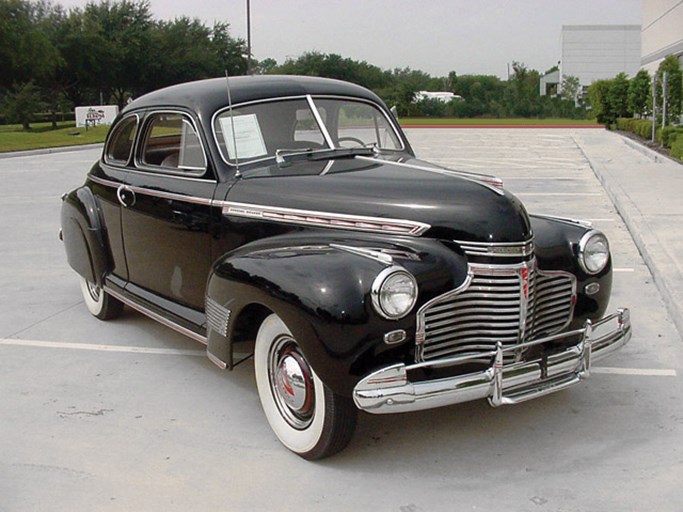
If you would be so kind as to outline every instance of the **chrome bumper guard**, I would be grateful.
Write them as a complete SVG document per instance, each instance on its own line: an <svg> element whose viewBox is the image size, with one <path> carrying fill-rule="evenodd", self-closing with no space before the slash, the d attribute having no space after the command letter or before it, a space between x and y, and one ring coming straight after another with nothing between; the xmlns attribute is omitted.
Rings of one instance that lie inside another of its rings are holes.
<svg viewBox="0 0 683 512"><path fill-rule="evenodd" d="M401 364L392 365L369 374L355 386L353 394L354 402L359 409L375 414L406 412L428 409L485 398L494 406L515 404L565 389L588 377L592 362L607 356L628 342L632 334L629 309L620 309L615 313L596 322L586 321L583 328L504 348L499 342L497 349L490 352L492 365L484 371L442 379L413 382L408 381L408 371L424 368L449 367L467 363L474 359L481 360L482 354L452 358L409 365ZM577 344L561 352L536 360L503 365L503 355L507 352L571 338L575 336L580 336Z"/></svg>

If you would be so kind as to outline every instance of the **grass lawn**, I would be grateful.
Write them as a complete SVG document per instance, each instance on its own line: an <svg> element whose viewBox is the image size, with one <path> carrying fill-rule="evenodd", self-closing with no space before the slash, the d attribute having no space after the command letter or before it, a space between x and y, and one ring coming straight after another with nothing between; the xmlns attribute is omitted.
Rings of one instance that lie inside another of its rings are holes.
<svg viewBox="0 0 683 512"><path fill-rule="evenodd" d="M75 122L58 123L58 130L52 130L50 123L33 123L30 131L24 131L20 125L0 125L0 152L6 152L88 144L99 143L103 142L110 126L100 126L88 129L75 127Z"/></svg>
<svg viewBox="0 0 683 512"><path fill-rule="evenodd" d="M519 118L507 119L485 118L466 119L460 118L399 118L400 124L406 126L432 125L473 126L485 125L492 126L522 125L545 126L579 126L590 125L592 126L597 124L596 120L551 118L545 119L535 119Z"/></svg>

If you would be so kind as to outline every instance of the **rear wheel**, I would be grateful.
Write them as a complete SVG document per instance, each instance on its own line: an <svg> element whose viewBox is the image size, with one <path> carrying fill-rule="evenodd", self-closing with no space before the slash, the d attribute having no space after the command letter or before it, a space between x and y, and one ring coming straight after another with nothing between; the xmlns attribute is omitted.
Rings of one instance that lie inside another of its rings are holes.
<svg viewBox="0 0 683 512"><path fill-rule="evenodd" d="M116 318L121 314L123 307L123 303L109 294L100 286L81 277L80 280L82 294L86 306L92 315L102 320L107 320Z"/></svg>
<svg viewBox="0 0 683 512"><path fill-rule="evenodd" d="M318 377L310 366L293 336L282 320L273 313L264 320L257 335L254 358L257 387L264 412L274 433L287 448L304 458L311 460L324 458L340 451L346 447L352 438L356 423L357 410L351 399L334 394Z"/></svg>

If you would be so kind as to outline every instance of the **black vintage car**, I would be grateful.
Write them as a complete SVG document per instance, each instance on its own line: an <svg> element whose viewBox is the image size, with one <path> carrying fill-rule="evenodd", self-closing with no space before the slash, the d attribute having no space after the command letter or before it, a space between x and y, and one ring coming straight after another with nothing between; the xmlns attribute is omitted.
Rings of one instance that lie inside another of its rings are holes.
<svg viewBox="0 0 683 512"><path fill-rule="evenodd" d="M263 76L207 80L170 87L138 98L120 113L108 136L101 159L91 169L83 186L63 196L62 233L70 266L79 274L85 303L92 314L101 319L116 318L125 304L206 345L209 359L225 370L243 361L236 354L253 354L258 391L267 419L280 441L293 452L313 460L343 450L353 435L358 410L381 414L426 409L487 397L492 405L513 404L563 389L588 376L591 363L627 342L632 331L627 309L605 316L611 288L611 261L606 237L582 221L531 215L494 177L450 170L417 159L394 117L374 93L349 83L311 77Z"/></svg>

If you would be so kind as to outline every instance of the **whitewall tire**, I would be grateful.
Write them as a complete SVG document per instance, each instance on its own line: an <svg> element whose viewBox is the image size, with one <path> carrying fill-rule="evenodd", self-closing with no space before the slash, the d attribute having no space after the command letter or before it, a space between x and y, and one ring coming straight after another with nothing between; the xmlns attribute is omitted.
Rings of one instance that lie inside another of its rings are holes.
<svg viewBox="0 0 683 512"><path fill-rule="evenodd" d="M281 319L273 313L265 319L257 334L254 357L255 374L259 396L265 414L272 429L280 441L289 449L302 457L310 460L324 458L340 451L348 445L355 429L357 410L351 399L337 395L324 384L309 365L292 334Z"/></svg>
<svg viewBox="0 0 683 512"><path fill-rule="evenodd" d="M123 303L110 295L98 285L87 280L81 276L80 280L81 290L86 307L92 315L102 320L107 320L115 318L121 314L123 307Z"/></svg>

